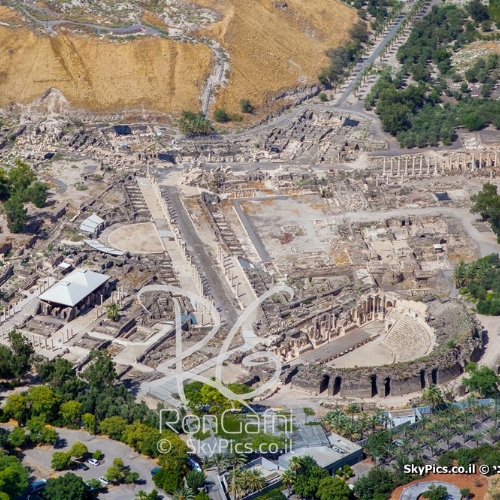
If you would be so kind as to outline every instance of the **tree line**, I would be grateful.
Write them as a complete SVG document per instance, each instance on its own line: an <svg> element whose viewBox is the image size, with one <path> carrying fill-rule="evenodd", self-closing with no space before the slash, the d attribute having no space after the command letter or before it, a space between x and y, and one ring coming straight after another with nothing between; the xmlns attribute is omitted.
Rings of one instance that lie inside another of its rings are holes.
<svg viewBox="0 0 500 500"><path fill-rule="evenodd" d="M6 217L9 230L14 233L19 233L23 231L28 220L27 210L23 204L30 202L38 208L42 208L45 204L47 198L48 186L43 182L37 181L35 172L24 162L16 159L15 166L6 172L4 168L0 167L0 201L3 201L2 210Z"/></svg>
<svg viewBox="0 0 500 500"><path fill-rule="evenodd" d="M480 59L465 72L465 80L452 68L451 57L454 51L477 38L478 34L474 25L469 19L470 8L463 9L453 5L433 6L429 14L415 24L407 42L398 49L397 57L402 69L394 73L390 70L384 71L365 99L365 109L374 109L380 117L384 131L396 137L401 146L407 148L443 145L450 145L455 137L455 128L462 126L471 131L479 130L490 124L500 129L500 102L488 98L499 77L499 57L495 55ZM469 94L468 82L472 83L479 82L483 84L481 91L482 98L472 98ZM453 91L448 87L448 80L463 82L459 90ZM443 104L444 96L453 99ZM408 84L410 77L414 83Z"/></svg>

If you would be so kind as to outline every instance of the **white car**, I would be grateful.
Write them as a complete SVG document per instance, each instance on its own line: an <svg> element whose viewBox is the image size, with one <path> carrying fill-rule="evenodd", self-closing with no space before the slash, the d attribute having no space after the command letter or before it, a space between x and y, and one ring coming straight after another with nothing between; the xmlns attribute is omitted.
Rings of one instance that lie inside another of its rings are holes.
<svg viewBox="0 0 500 500"><path fill-rule="evenodd" d="M100 462L97 460L93 458L90 458L86 461L90 464L96 467L100 465Z"/></svg>
<svg viewBox="0 0 500 500"><path fill-rule="evenodd" d="M107 485L111 482L109 481L102 476L100 478L99 476L99 481L105 485Z"/></svg>

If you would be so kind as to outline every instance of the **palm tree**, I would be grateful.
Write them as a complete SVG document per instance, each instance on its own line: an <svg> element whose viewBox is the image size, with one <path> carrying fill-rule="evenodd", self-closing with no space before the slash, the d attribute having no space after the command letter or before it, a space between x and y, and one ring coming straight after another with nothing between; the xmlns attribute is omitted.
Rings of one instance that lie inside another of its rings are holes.
<svg viewBox="0 0 500 500"><path fill-rule="evenodd" d="M468 435L470 430L469 426L465 425L457 425L456 428L457 433L461 436L465 444L469 437Z"/></svg>
<svg viewBox="0 0 500 500"><path fill-rule="evenodd" d="M430 384L429 386L422 391L422 401L430 405L433 411L434 410L443 403L443 396L441 390L438 386L434 384Z"/></svg>
<svg viewBox="0 0 500 500"><path fill-rule="evenodd" d="M119 308L117 304L113 302L108 306L107 307L107 317L113 321L117 321L117 320L119 316Z"/></svg>
<svg viewBox="0 0 500 500"><path fill-rule="evenodd" d="M484 434L483 432L472 432L470 436L472 440L476 443L476 447L480 446L479 445L479 442L483 440Z"/></svg>
<svg viewBox="0 0 500 500"><path fill-rule="evenodd" d="M489 427L486 432L490 437L492 444L496 441L496 439L498 436L498 427L495 425L493 425Z"/></svg>
<svg viewBox="0 0 500 500"><path fill-rule="evenodd" d="M365 433L369 427L367 416L363 414L356 421L360 434L360 440L364 439Z"/></svg>
<svg viewBox="0 0 500 500"><path fill-rule="evenodd" d="M290 497L291 492L291 488L293 485L295 481L296 476L295 475L291 470L285 470L281 477L283 484L287 489L287 497Z"/></svg>
<svg viewBox="0 0 500 500"><path fill-rule="evenodd" d="M234 469L230 475L230 482L228 486L228 492L232 500L238 500L239 497L245 493L245 490L242 479L242 473L241 469Z"/></svg>
<svg viewBox="0 0 500 500"><path fill-rule="evenodd" d="M442 439L446 442L447 446L447 451L451 450L450 449L450 445L451 439L452 439L454 434L450 431L449 430L445 430L442 434Z"/></svg>
<svg viewBox="0 0 500 500"><path fill-rule="evenodd" d="M381 426L382 422L381 417L376 413L372 413L374 414L370 414L367 418L367 425L371 426L372 434L376 434L375 433Z"/></svg>
<svg viewBox="0 0 500 500"><path fill-rule="evenodd" d="M354 404L355 403L350 403L345 407L344 411L346 415L352 416L356 414L359 414L361 411L358 405Z"/></svg>
<svg viewBox="0 0 500 500"><path fill-rule="evenodd" d="M234 452L233 452L229 455L228 459L229 463L232 467L233 471L238 467L245 464L247 460L246 455L240 453Z"/></svg>
<svg viewBox="0 0 500 500"><path fill-rule="evenodd" d="M173 500L194 500L195 496L193 492L190 488L184 487L173 493Z"/></svg>
<svg viewBox="0 0 500 500"><path fill-rule="evenodd" d="M358 441L361 435L358 423L352 418L348 418L345 422L341 430L340 434L346 438L352 441Z"/></svg>
<svg viewBox="0 0 500 500"><path fill-rule="evenodd" d="M227 456L220 453L216 453L218 454L215 454L207 460L206 464L209 468L213 466L216 467L217 473L220 477L221 470L227 468L230 463L229 459Z"/></svg>
<svg viewBox="0 0 500 500"><path fill-rule="evenodd" d="M465 280L466 274L467 265L462 259L455 267L453 271L453 275L452 279L454 284L458 288L465 286L466 282Z"/></svg>
<svg viewBox="0 0 500 500"><path fill-rule="evenodd" d="M266 484L266 480L263 476L261 471L256 469L249 470L244 470L242 473L242 481L244 488L248 490L252 493L260 490L264 488Z"/></svg>
<svg viewBox="0 0 500 500"><path fill-rule="evenodd" d="M425 445L429 448L431 452L431 456L434 456L435 454L435 449L437 445L437 442L435 438L428 436L425 440Z"/></svg>
<svg viewBox="0 0 500 500"><path fill-rule="evenodd" d="M332 411L327 413L324 420L330 430L333 432L339 433L340 430L344 424L346 417L343 411L339 410L335 410L337 411Z"/></svg>
<svg viewBox="0 0 500 500"><path fill-rule="evenodd" d="M422 415L419 421L420 424L423 430L425 430L426 426L431 422L430 418L425 415Z"/></svg>
<svg viewBox="0 0 500 500"><path fill-rule="evenodd" d="M295 456L293 457L292 457L289 463L289 467L292 472L295 473L296 473L301 469L302 465L302 464L299 457Z"/></svg>

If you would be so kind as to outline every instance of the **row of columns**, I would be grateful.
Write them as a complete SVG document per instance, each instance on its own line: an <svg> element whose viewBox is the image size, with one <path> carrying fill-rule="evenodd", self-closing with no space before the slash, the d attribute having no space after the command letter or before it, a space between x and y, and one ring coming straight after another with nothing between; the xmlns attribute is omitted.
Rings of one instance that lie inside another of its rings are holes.
<svg viewBox="0 0 500 500"><path fill-rule="evenodd" d="M156 196L158 202L166 219L171 227L174 234L174 239L179 246L182 254L185 258L196 286L202 296L208 300L211 298L205 297L202 277L197 268L193 263L192 258L187 249L187 247L180 234L180 232L175 222L172 218L166 202L162 197L160 188L156 179L154 176L148 176Z"/></svg>
<svg viewBox="0 0 500 500"><path fill-rule="evenodd" d="M217 260L223 271L225 277L234 293L237 300L239 299L239 287L241 284L237 275L233 270L234 266L230 258L223 249L220 243L217 246Z"/></svg>
<svg viewBox="0 0 500 500"><path fill-rule="evenodd" d="M424 156L411 156L411 166L409 162L410 157L389 157L390 162L387 164L388 158L383 157L382 175L409 175L411 170L411 175L424 174L424 167L428 176L432 167L434 174L444 173L447 169L448 171L469 169L472 171L483 168L494 167L498 165L498 153L484 152L471 154L462 154L450 155L446 158L442 158L437 156L432 159L429 156L425 157L425 166L424 163ZM402 159L404 159L404 165L402 165Z"/></svg>

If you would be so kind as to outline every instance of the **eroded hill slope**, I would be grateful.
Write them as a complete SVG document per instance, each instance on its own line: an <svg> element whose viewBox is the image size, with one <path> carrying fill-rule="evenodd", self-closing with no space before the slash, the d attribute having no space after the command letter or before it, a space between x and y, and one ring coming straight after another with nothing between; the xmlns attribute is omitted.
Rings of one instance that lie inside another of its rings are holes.
<svg viewBox="0 0 500 500"><path fill-rule="evenodd" d="M20 15L30 27L0 27L0 106L4 107L12 102L29 103L51 88L59 89L74 107L98 111L108 111L146 109L175 114L182 109L200 109L200 96L210 74L216 71L217 53L211 40L221 46L228 57L223 86L214 85L212 107L225 107L228 111L239 112L240 99L249 98L254 106L261 107L277 91L316 82L319 70L327 64L326 50L345 41L348 29L357 19L355 11L337 0L291 0L276 2L269 0L195 0L196 5L214 12L212 19L200 25L188 23L184 34L180 33L178 19L170 37L133 35L134 40L99 37L88 28L88 34L77 33L79 25L54 26L53 33L46 33L42 24L20 11L15 15L7 9L0 10L0 19L12 25L22 24ZM171 4L162 11L158 7L154 15L168 26L172 23ZM149 11L141 9L135 19L144 19ZM183 5L183 0L174 0Z"/></svg>

